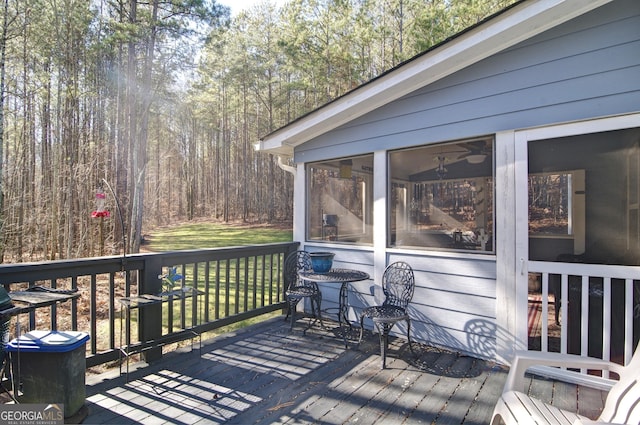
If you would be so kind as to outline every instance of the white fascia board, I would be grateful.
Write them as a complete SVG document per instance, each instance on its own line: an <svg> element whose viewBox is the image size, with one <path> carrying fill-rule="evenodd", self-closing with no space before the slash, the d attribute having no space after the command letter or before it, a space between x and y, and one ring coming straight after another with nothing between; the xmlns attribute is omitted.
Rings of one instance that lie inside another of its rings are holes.
<svg viewBox="0 0 640 425"><path fill-rule="evenodd" d="M430 84L558 25L599 7L614 0L530 0L523 3L419 57L378 78L266 136L256 144L256 149L280 155L291 156L295 147L414 91Z"/></svg>

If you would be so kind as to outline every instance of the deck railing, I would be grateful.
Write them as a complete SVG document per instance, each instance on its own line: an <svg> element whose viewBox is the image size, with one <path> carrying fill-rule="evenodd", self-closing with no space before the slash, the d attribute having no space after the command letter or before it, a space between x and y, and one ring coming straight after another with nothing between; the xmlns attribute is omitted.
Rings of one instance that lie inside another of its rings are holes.
<svg viewBox="0 0 640 425"><path fill-rule="evenodd" d="M196 289L201 294L194 298L186 298L138 309L126 325L131 327L130 349L151 348L144 353L150 360L161 355L161 346L169 342L176 342L190 338L194 332L201 333L284 308L284 285L282 270L285 256L298 247L297 242L169 252L32 263L0 265L0 281L7 290L19 290L38 285L58 289L79 290L80 298L50 307L42 308L18 317L12 325L12 333L23 332L27 329L77 330L88 332L91 338L87 345L87 367L118 360L123 334L121 297L146 294L159 294L162 290L162 281L158 277L174 266L183 277L178 286Z"/></svg>
<svg viewBox="0 0 640 425"><path fill-rule="evenodd" d="M540 303L540 316L537 338L540 338L539 350L588 355L618 362L624 364L630 360L640 335L640 312L637 307L640 303L640 267L552 262L542 262L530 261L529 266L530 277L538 278L541 286L537 299L529 299L529 311L536 307L533 303ZM532 331L530 323L529 336L531 341ZM556 325L554 315L560 316Z"/></svg>

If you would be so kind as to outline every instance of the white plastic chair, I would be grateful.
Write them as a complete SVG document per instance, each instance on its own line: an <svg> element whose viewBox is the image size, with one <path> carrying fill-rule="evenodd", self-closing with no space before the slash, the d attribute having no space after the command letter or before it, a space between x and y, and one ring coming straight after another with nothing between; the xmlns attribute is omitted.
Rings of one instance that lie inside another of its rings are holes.
<svg viewBox="0 0 640 425"><path fill-rule="evenodd" d="M570 424L574 425L587 424L629 424L638 425L640 421L640 347L635 352L629 364L625 366L595 358L567 354L532 352L519 352L514 359L501 396L494 410L491 425L500 424L500 420L507 424ZM571 368L582 368L593 370L611 371L619 376L619 380L613 384L607 396L604 408L597 420L593 421L574 412L566 411L544 403L527 395L525 387L526 383L525 372L533 366L551 366Z"/></svg>

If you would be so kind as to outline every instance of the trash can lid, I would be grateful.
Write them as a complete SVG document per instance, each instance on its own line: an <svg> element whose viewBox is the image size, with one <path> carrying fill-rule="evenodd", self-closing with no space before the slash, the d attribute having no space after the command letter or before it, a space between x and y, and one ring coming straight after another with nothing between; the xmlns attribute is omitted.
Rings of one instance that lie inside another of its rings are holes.
<svg viewBox="0 0 640 425"><path fill-rule="evenodd" d="M20 351L31 352L69 352L85 344L90 335L84 332L70 331L35 330L26 333L18 338L13 339L7 346L7 351L14 352Z"/></svg>

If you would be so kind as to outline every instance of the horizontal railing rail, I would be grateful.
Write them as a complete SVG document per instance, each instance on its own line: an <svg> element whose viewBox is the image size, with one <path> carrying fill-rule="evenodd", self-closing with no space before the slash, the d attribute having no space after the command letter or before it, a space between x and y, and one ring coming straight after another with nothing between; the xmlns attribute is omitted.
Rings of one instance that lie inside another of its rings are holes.
<svg viewBox="0 0 640 425"><path fill-rule="evenodd" d="M87 367L119 360L122 343L128 345L131 350L152 348L144 354L153 358L161 355L161 346L169 342L177 342L191 338L194 332L201 333L284 308L284 284L282 272L285 257L299 246L297 242L192 250L44 262L0 265L0 282L8 291L24 290L37 285L60 290L76 290L81 294L79 298L49 307L36 309L12 321L11 331L14 335L29 329L77 330L89 333L90 339L87 345ZM176 267L182 278L176 286L196 291L197 296L166 301L150 307L140 308L122 325L122 298L145 294L156 295L163 291L160 276L166 273L169 267ZM129 337L123 342L123 334Z"/></svg>

